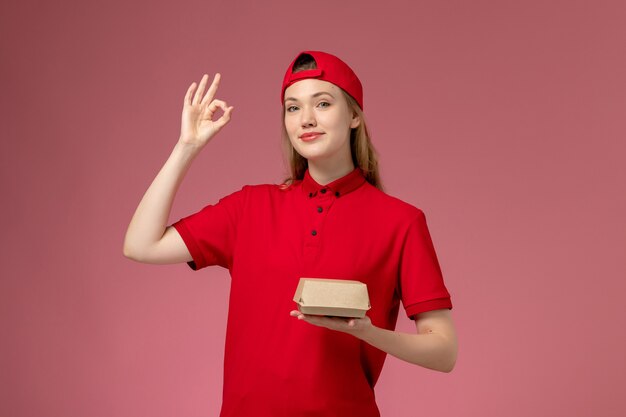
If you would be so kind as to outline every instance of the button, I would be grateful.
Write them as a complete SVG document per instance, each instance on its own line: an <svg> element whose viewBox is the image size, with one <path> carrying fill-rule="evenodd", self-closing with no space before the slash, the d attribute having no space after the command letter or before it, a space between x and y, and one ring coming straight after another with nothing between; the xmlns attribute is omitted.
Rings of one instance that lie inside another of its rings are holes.
<svg viewBox="0 0 626 417"><path fill-rule="evenodd" d="M339 197L340 193L338 191L336 192L335 193L335 197Z"/></svg>
<svg viewBox="0 0 626 417"><path fill-rule="evenodd" d="M317 231L316 230L312 230L311 234L314 236L318 235L317 234Z"/></svg>
<svg viewBox="0 0 626 417"><path fill-rule="evenodd" d="M318 213L322 213L323 209L322 207L317 207L317 211Z"/></svg>
<svg viewBox="0 0 626 417"><path fill-rule="evenodd" d="M321 189L321 193L324 194L327 192L327 189L323 188L325 189Z"/></svg>

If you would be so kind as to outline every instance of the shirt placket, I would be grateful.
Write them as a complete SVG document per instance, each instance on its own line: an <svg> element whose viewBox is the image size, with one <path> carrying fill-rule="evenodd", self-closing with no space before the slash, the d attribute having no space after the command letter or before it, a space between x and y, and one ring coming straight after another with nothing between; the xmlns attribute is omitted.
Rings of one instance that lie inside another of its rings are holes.
<svg viewBox="0 0 626 417"><path fill-rule="evenodd" d="M316 264L323 242L330 231L326 230L324 226L331 207L336 197L329 188L323 188L316 192L309 194L307 209L308 213L305 231L306 235L304 241L304 252L303 256L305 271L311 271Z"/></svg>

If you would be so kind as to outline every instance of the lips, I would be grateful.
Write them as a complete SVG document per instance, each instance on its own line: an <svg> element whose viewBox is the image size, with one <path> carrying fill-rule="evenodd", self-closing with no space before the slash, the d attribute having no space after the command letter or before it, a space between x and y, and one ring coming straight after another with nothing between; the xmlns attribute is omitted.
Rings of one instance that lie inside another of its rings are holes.
<svg viewBox="0 0 626 417"><path fill-rule="evenodd" d="M301 140L306 141L311 141L322 135L324 133L318 132L309 132L311 133L306 133L301 135L300 138Z"/></svg>

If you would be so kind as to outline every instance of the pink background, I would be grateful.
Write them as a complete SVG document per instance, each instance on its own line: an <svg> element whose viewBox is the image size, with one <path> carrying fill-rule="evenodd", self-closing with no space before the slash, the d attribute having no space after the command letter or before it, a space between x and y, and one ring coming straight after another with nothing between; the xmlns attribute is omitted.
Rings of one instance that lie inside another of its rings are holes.
<svg viewBox="0 0 626 417"><path fill-rule="evenodd" d="M389 356L376 390L382 416L622 416L626 414L625 310L621 303L626 290L626 144L626 5L621 1L329 1L305 2L199 1L159 2L74 0L62 2L6 1L0 7L0 85L2 201L2 273L0 293L0 415L13 417L216 416L220 408L223 347L229 286L228 272L215 266L195 273L185 265L145 265L126 259L122 253L123 236L139 201L172 150L178 136L183 96L189 84L206 73L222 72L219 97L236 107L231 122L196 160L178 192L168 225L248 183L279 182L285 175L279 149L279 87L286 66L300 49L320 49L339 55L355 69L365 85L365 113L381 158L383 180L389 193L424 209L454 306L460 349L456 367L450 375L418 367ZM414 333L414 324L401 314L397 329Z"/></svg>

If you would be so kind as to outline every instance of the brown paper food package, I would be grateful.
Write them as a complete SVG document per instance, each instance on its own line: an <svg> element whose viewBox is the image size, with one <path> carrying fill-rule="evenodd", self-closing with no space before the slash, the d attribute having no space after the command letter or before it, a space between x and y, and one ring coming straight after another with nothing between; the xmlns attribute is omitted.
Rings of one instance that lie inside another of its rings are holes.
<svg viewBox="0 0 626 417"><path fill-rule="evenodd" d="M358 318L362 318L371 307L366 284L353 280L328 279L314 278L300 278L293 300L297 303L299 311L305 314L343 317Z"/></svg>

